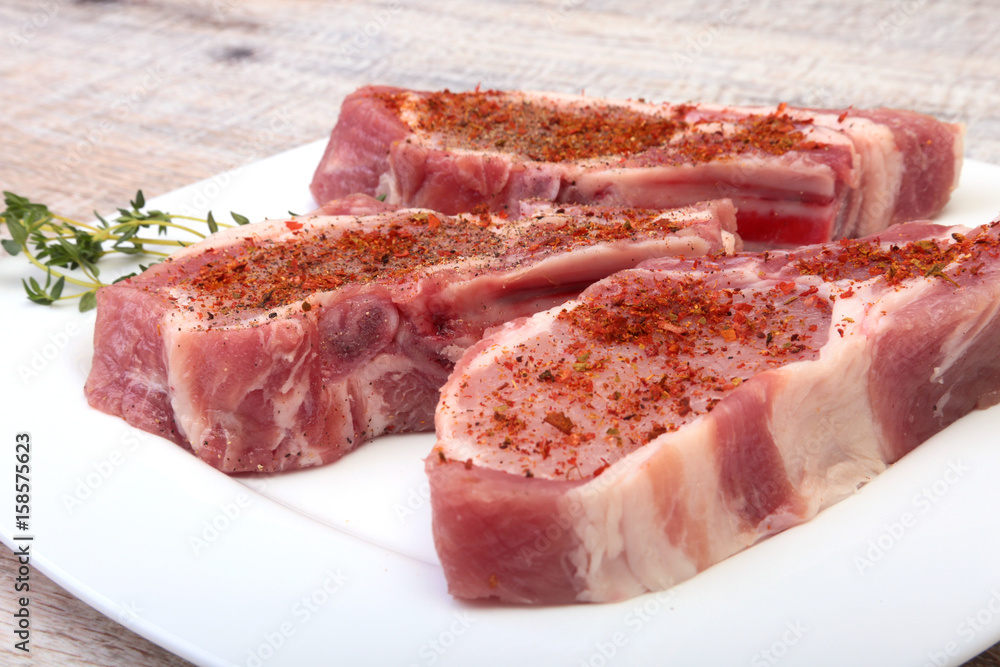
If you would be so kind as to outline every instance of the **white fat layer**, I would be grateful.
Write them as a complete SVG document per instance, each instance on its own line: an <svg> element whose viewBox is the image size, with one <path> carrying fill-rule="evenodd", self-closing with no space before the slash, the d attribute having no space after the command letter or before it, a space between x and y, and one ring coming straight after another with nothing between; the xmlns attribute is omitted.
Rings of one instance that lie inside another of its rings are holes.
<svg viewBox="0 0 1000 667"><path fill-rule="evenodd" d="M722 231L721 234L724 250L726 254L731 254L735 252L736 248L736 235L727 231Z"/></svg>
<svg viewBox="0 0 1000 667"><path fill-rule="evenodd" d="M398 185L399 179L396 177L391 164L389 169L381 174L373 196L380 197L384 195L384 202L391 204L399 204L401 200Z"/></svg>
<svg viewBox="0 0 1000 667"><path fill-rule="evenodd" d="M163 337L167 354L167 380L172 389L171 404L179 430L187 438L195 452L199 452L210 433L220 430L230 439L230 434L237 432L239 420L233 417L241 399L252 392L265 390L271 378L272 365L260 365L256 376L240 378L239 390L226 400L224 382L217 386L218 392L209 401L198 395L192 377L197 371L186 355L191 343L184 338L197 334L167 326ZM264 357L292 364L281 386L268 392L267 400L271 403L275 430L271 443L256 443L276 450L283 440L290 437L296 443L292 451L308 452L309 446L297 429L297 413L311 393L307 361L308 354L301 350L299 343L288 344L289 337L300 342L304 336L304 325L296 320L286 319L281 322L283 340L279 343L270 327L260 327L253 330L259 335Z"/></svg>
<svg viewBox="0 0 1000 667"><path fill-rule="evenodd" d="M869 283L854 283L855 297L835 300L829 340L816 360L793 363L761 375L768 375L771 432L790 481L799 496L799 507L780 509L749 531L731 512L718 485L718 466L711 443L715 440L712 415L700 418L678 431L665 434L604 471L602 475L566 494L568 507L577 507L572 529L580 543L569 559L584 584L578 598L587 601L619 600L648 590L661 590L690 577L708 565L728 557L768 535L811 518L822 509L851 494L886 468L880 449L880 438L867 391L854 389L866 386L871 361L866 336L883 316L881 302L866 308L871 288ZM678 521L691 529L671 540L666 529L669 513L683 505L685 515ZM889 298L900 300L916 298L923 289L919 286L890 293ZM665 488L662 467L671 465L675 487ZM839 290L833 285L819 285L825 295Z"/></svg>
<svg viewBox="0 0 1000 667"><path fill-rule="evenodd" d="M166 355L166 374L168 387L172 389L170 396L171 406L174 413L175 424L180 434L183 435L196 453L200 451L205 440L206 428L204 415L197 407L193 397L193 390L187 377L186 364L175 351L184 347L177 339L181 336L172 326L163 326L164 347Z"/></svg>
<svg viewBox="0 0 1000 667"><path fill-rule="evenodd" d="M369 362L361 365L352 376L350 382L354 400L360 401L366 408L362 411L370 418L367 424L358 426L373 435L382 434L393 422L394 413L391 405L386 402L382 394L376 390L376 382L406 375L414 371L415 365L410 359L398 354L379 354Z"/></svg>
<svg viewBox="0 0 1000 667"><path fill-rule="evenodd" d="M285 362L295 362L285 382L270 398L273 407L274 423L281 435L277 438L272 449L277 447L281 440L289 436L296 440L298 446L293 449L300 451L308 451L309 445L299 433L297 416L302 405L310 398L311 388L308 368L306 362L310 355L304 353L297 347L282 356ZM303 327L300 322L293 320L286 320L289 325L295 324L299 341L304 338ZM263 387L262 383L255 387L249 388L247 393Z"/></svg>
<svg viewBox="0 0 1000 667"><path fill-rule="evenodd" d="M876 233L892 224L897 200L901 187L904 168L902 151L896 146L892 132L888 127L864 118L851 117L843 122L844 128L853 141L860 158L857 167L861 175L857 198L858 212L856 226L841 231L841 237L863 237Z"/></svg>
<svg viewBox="0 0 1000 667"><path fill-rule="evenodd" d="M865 386L871 360L863 337L845 333L845 339L831 340L818 360L786 366L781 371L785 383L780 394L771 403L771 428L789 479L806 504L801 517L793 517L792 523L798 523L856 491L858 487L886 469L880 454L878 433L867 392L851 389ZM787 526L772 526L772 532Z"/></svg>
<svg viewBox="0 0 1000 667"><path fill-rule="evenodd" d="M667 434L609 468L597 478L567 494L562 503L569 509L576 507L574 529L580 543L568 560L577 568L577 576L586 582L578 597L579 601L610 601L624 599L646 591L666 589L693 576L709 562L716 562L747 545L747 539L725 505L718 485L717 464L712 448L704 445L715 437L711 420L699 419L679 431ZM665 528L672 519L682 528L675 542ZM663 475L664 460L669 462L671 475ZM713 536L707 544L704 536Z"/></svg>
<svg viewBox="0 0 1000 667"><path fill-rule="evenodd" d="M631 561L642 561L642 553L652 553L657 547L666 549L659 566L655 569L656 579L667 588L681 579L675 573L686 570L696 570L682 549L650 531L641 531L637 536L631 525L645 519L647 527L659 524L655 511L656 504L651 483L641 470L623 470L629 466L623 466L605 479L603 474L591 484L567 495L581 504L585 509L574 528L581 542L569 559L577 567L577 574L585 579L586 585L577 597L581 601L602 601L628 598L651 589L642 582L642 562L636 562L636 571L630 564L629 552L639 546L639 556Z"/></svg>
<svg viewBox="0 0 1000 667"><path fill-rule="evenodd" d="M304 336L304 324L295 320L282 320L284 342L278 345L269 326L257 328L264 357L292 365L281 386L270 390L272 366L262 364L256 376L241 378L239 391L226 400L226 396L216 394L210 402L196 395L194 385L189 379L191 364L184 353L183 332L168 333L165 337L166 348L173 353L168 355L168 383L173 389L171 401L178 427L198 453L209 433L217 430L228 435L237 433L239 422L233 415L242 397L259 390L265 390L274 427L271 441L254 443L258 447L266 446L273 451L285 442L292 452L301 452L299 464L320 463L323 447L309 441L301 430L298 415L303 404L313 396L309 373L309 353L303 350L300 343L289 344L287 340L290 335L302 340ZM369 420L367 424L344 425L347 433L362 429L373 436L382 433L393 421L393 414L380 392L376 390L376 381L388 377L410 373L414 368L413 362L402 355L380 354L348 377L326 383L323 397L328 406L336 405L349 421L352 414L351 402L360 401Z"/></svg>
<svg viewBox="0 0 1000 667"><path fill-rule="evenodd" d="M467 348L459 345L450 344L441 349L439 354L453 363L456 363L462 356Z"/></svg>
<svg viewBox="0 0 1000 667"><path fill-rule="evenodd" d="M941 363L935 368L930 380L933 382L942 383L945 374L959 358L965 355L968 348L979 339L983 328L996 318L1000 309L1000 302L994 302L987 305L976 319L966 320L956 327L951 335L943 344ZM943 399L939 406L939 408L947 401Z"/></svg>
<svg viewBox="0 0 1000 667"><path fill-rule="evenodd" d="M527 279L538 276L542 277L551 285L571 285L582 282L591 283L615 272L631 268L648 259L671 256L702 257L712 250L712 245L693 231L687 234L682 232L660 239L624 244L603 244L581 248L571 253L560 253L504 274L504 285L515 285Z"/></svg>
<svg viewBox="0 0 1000 667"><path fill-rule="evenodd" d="M742 190L746 186L757 186L778 191L809 192L822 197L834 196L835 175L829 166L811 161L798 153L789 153L782 156L762 158L751 156L736 162L721 161L698 164L667 165L600 169L583 169L573 175L574 189L582 197L606 204L646 205L654 201L658 207L682 206L694 199L708 200L729 197L739 192L731 183L739 184ZM799 201L805 214L809 211L809 206ZM790 206L797 203L789 199L783 205Z"/></svg>

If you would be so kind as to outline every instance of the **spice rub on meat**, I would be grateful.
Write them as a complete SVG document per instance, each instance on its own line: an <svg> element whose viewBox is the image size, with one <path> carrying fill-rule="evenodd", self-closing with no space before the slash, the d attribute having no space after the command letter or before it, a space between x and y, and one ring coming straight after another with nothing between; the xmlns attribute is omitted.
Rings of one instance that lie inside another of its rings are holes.
<svg viewBox="0 0 1000 667"><path fill-rule="evenodd" d="M438 391L463 350L481 338L486 328L563 303L596 280L654 257L732 252L739 246L732 203L722 200L666 212L526 203L523 217L483 212L455 216L388 205L362 194L326 204L314 215L265 222L223 231L131 279L99 290L94 360L85 393L93 406L190 448L200 459L225 472L289 470L333 461L364 441L383 433L430 430Z"/></svg>
<svg viewBox="0 0 1000 667"><path fill-rule="evenodd" d="M958 181L962 152L962 128L908 110L818 110L787 107L739 107L703 104L653 104L640 101L614 101L562 94L494 91L429 92L366 86L346 98L311 187L318 202L356 192L387 196L388 202L455 213L485 204L493 210L516 210L519 200L538 198L559 202L667 208L719 197L731 198L737 206L739 233L748 244L758 247L793 246L872 234L894 223L933 216L944 206Z"/></svg>
<svg viewBox="0 0 1000 667"><path fill-rule="evenodd" d="M1000 402L1000 222L971 230L913 221L872 237L786 251L697 259L657 259L605 279L566 304L499 328L467 351L443 390L435 422L439 441L425 463L430 481L435 541L451 591L455 596L536 603L616 600L673 585L776 532L806 520L851 493L922 442L972 410Z"/></svg>

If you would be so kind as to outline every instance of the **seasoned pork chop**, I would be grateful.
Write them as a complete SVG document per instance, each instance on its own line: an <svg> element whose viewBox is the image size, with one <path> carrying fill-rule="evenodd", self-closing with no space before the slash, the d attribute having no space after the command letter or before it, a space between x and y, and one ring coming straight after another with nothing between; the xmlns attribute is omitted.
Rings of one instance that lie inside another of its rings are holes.
<svg viewBox="0 0 1000 667"><path fill-rule="evenodd" d="M925 440L972 410L1000 402L1000 223L971 230L916 222L894 227L879 236L788 251L706 258L653 260L598 282L569 303L505 325L466 351L443 390L436 417L438 442L428 460L435 541L452 594L536 603L615 600L671 586L774 533L804 521L851 493Z"/></svg>
<svg viewBox="0 0 1000 667"><path fill-rule="evenodd" d="M484 204L495 210L516 211L520 200L538 198L559 202L667 208L720 197L730 197L737 206L739 233L748 244L768 247L801 245L875 233L894 223L933 216L944 206L958 181L962 152L962 128L908 110L815 110L786 107L733 107L704 104L656 104L547 93L485 91L465 92L422 92L383 87L365 87L350 95L344 102L324 156L315 173L311 189L319 202L357 192L386 196L389 202L456 213Z"/></svg>
<svg viewBox="0 0 1000 667"><path fill-rule="evenodd" d="M490 327L559 304L600 278L653 257L731 252L738 245L732 203L722 200L671 211L526 205L526 214L516 220L486 213L454 216L392 206L362 195L326 204L316 215L271 221L228 230L187 248L136 277L99 290L94 363L85 389L91 405L191 448L197 456L224 472L288 470L330 462L381 433L430 430L438 392L457 358Z"/></svg>

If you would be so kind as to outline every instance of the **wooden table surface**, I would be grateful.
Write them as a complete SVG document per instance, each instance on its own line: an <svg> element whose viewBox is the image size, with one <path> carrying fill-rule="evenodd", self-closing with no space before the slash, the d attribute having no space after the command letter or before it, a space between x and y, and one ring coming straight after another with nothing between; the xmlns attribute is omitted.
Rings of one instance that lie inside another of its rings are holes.
<svg viewBox="0 0 1000 667"><path fill-rule="evenodd" d="M608 0L494 1L474 3L422 0L373 4L306 0L4 0L0 16L0 188L29 196L69 215L84 216L124 204L140 186L149 197L327 135L344 95L369 81L418 88L527 88L657 100L906 107L967 124L967 157L1000 164L1000 12L991 2L970 0L827 1L715 0L612 2ZM32 580L33 650L29 659L13 649L12 628L14 557L0 546L0 664L79 665L175 665L188 664L91 609L37 572ZM1000 648L995 646L968 665L1000 665Z"/></svg>

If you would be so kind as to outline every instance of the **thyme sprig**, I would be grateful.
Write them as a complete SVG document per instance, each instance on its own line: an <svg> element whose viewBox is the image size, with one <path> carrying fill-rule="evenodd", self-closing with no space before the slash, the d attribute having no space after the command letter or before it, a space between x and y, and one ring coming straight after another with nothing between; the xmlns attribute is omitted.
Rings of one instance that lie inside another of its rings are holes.
<svg viewBox="0 0 1000 667"><path fill-rule="evenodd" d="M0 222L6 224L12 238L2 240L3 248L11 255L24 254L28 261L46 274L44 285L33 277L21 281L29 299L36 304L50 305L58 301L79 298L79 311L84 312L96 307L96 290L108 284L100 279L99 260L111 254L152 256L155 260L146 265L138 264L140 273L171 254L155 248L184 247L192 242L162 238L171 228L200 240L224 227L234 226L216 221L211 212L204 218L169 213L158 210L147 210L143 194L140 189L127 208L118 208L118 215L111 221L95 212L96 223L90 224L53 214L46 205L4 190L5 209L0 215ZM240 214L230 213L237 226L246 224L250 221ZM82 289L72 294L62 294L68 282ZM186 223L199 223L207 226L207 234ZM140 231L155 229L155 236L140 236ZM117 282L138 274L134 272L112 281Z"/></svg>

